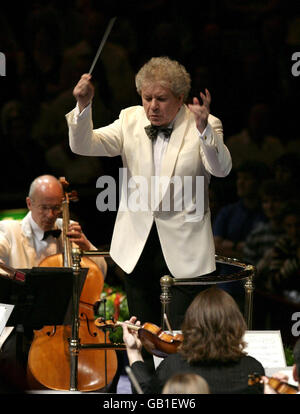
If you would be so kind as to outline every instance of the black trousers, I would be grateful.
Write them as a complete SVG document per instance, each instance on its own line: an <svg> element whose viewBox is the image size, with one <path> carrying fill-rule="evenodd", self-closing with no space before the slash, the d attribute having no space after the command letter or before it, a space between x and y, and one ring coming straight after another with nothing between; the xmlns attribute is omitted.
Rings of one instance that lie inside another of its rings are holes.
<svg viewBox="0 0 300 414"><path fill-rule="evenodd" d="M161 326L162 309L160 299L161 289L160 282L160 278L165 275L171 275L163 256L155 223L154 223L140 258L132 273L125 276L125 286L130 316L136 316L141 323L149 322ZM202 290L206 289L208 285L200 285L196 286L172 286L171 291L172 297L168 312L168 317L172 330L180 330L184 318L185 312L195 296ZM144 347L142 349L142 355L149 372L155 373L153 356L146 351ZM135 393L134 386L133 393Z"/></svg>
<svg viewBox="0 0 300 414"><path fill-rule="evenodd" d="M135 268L132 273L125 276L125 286L127 297L130 316L136 316L142 323L149 322L161 326L161 306L160 297L161 291L160 282L160 278L165 275L171 275L163 256L159 240L155 223L154 223L141 256ZM196 286L174 286L171 288L172 298L169 308L168 318L172 329L177 330L181 329L181 324L183 320L186 310L193 299L200 291L208 287L207 285L200 285Z"/></svg>

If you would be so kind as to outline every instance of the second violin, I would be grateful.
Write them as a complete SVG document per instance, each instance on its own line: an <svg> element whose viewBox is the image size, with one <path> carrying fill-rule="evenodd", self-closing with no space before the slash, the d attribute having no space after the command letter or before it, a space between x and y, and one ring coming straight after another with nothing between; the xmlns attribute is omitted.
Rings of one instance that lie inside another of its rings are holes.
<svg viewBox="0 0 300 414"><path fill-rule="evenodd" d="M292 385L277 378L273 377L266 377L268 378L268 382L267 382L270 387L279 394L297 394L299 390L296 386ZM255 373L250 375L249 376L248 383L249 385L253 385L262 382L262 376Z"/></svg>

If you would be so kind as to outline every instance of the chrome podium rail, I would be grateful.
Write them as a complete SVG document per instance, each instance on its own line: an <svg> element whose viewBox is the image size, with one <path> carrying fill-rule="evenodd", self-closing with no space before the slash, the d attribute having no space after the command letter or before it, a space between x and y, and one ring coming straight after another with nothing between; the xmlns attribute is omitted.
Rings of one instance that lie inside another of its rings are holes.
<svg viewBox="0 0 300 414"><path fill-rule="evenodd" d="M216 264L218 263L230 265L242 269L234 273L227 275L214 275L202 276L194 278L175 278L168 275L165 275L160 279L161 291L160 299L162 307L162 321L161 325L165 330L165 319L163 316L168 314L168 306L172 299L171 287L181 285L208 285L222 283L227 283L239 281L245 281L244 285L245 293L244 317L249 331L252 327L253 299L254 284L253 279L257 269L252 265L246 264L239 261L238 259L215 255Z"/></svg>

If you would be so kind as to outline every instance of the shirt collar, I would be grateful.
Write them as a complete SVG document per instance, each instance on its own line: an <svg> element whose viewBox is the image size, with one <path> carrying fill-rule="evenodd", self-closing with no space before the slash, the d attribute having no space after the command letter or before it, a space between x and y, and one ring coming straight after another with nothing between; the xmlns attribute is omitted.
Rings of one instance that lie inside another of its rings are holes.
<svg viewBox="0 0 300 414"><path fill-rule="evenodd" d="M41 241L43 239L44 233L44 232L38 225L34 220L32 217L31 212L30 213L29 220L32 230L33 233L36 238Z"/></svg>

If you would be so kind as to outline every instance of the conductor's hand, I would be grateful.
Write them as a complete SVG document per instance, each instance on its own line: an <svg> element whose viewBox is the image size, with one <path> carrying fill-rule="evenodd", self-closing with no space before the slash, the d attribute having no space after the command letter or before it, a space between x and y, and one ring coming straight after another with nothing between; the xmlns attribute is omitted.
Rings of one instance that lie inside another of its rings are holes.
<svg viewBox="0 0 300 414"><path fill-rule="evenodd" d="M203 104L202 105L197 97L193 97L193 103L188 105L189 108L193 113L195 117L196 125L201 134L202 134L206 127L208 122L208 118L210 111L211 96L208 90L206 88L205 90L205 94L201 92L200 91L200 96L202 100Z"/></svg>
<svg viewBox="0 0 300 414"><path fill-rule="evenodd" d="M89 105L94 96L94 87L91 81L92 76L89 74L82 74L81 78L75 87L73 91L73 94L76 99L77 100L80 112L86 107Z"/></svg>

